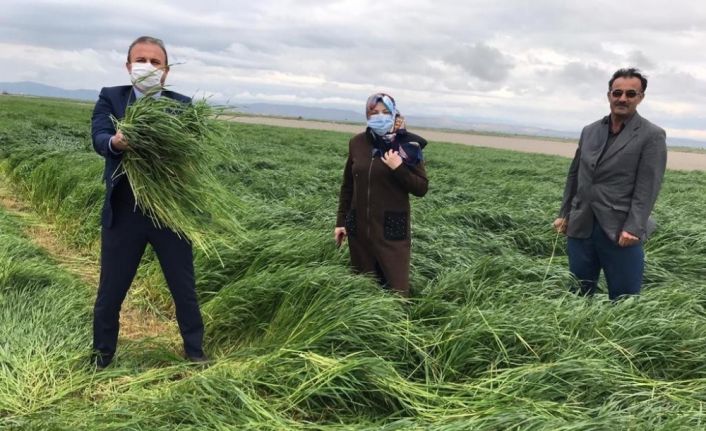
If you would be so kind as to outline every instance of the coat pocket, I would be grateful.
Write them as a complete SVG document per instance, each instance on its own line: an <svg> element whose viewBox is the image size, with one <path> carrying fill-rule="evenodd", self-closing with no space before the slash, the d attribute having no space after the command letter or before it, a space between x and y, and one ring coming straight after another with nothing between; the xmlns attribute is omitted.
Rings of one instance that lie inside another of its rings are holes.
<svg viewBox="0 0 706 431"><path fill-rule="evenodd" d="M351 209L346 216L345 221L346 234L350 237L356 237L357 230L356 209Z"/></svg>
<svg viewBox="0 0 706 431"><path fill-rule="evenodd" d="M384 214L384 238L387 240L404 240L408 238L408 212L400 212L386 211Z"/></svg>

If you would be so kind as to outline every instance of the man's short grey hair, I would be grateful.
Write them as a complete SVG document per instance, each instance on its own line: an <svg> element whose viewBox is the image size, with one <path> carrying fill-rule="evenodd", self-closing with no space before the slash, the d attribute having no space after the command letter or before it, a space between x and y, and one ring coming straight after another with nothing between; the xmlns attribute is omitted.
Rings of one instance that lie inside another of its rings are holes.
<svg viewBox="0 0 706 431"><path fill-rule="evenodd" d="M147 43L154 44L160 47L163 52L165 56L165 62L168 66L168 57L164 42L160 39L154 37L148 36L140 36L131 43L128 50L127 58L127 62L130 63L130 57L131 51L136 44L143 43Z"/></svg>

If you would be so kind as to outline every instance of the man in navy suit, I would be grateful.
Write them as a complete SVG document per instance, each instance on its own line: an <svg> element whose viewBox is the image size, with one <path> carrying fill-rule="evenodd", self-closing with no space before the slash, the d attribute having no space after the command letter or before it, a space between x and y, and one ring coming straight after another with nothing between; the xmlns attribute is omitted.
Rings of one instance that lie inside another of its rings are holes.
<svg viewBox="0 0 706 431"><path fill-rule="evenodd" d="M157 256L175 304L177 321L183 339L186 358L196 362L206 361L202 346L204 328L195 291L195 279L191 244L169 229L156 227L152 220L137 207L129 181L121 170L121 160L125 151L130 151L129 144L121 132L115 128L110 116L121 119L129 105L147 92L152 97L168 97L184 103L190 103L190 98L162 88L169 71L167 52L161 40L146 35L135 40L129 47L126 66L133 84L128 86L106 87L102 89L92 115L92 138L95 151L105 158L104 180L106 184L106 192L102 215L101 246L101 271L97 296L94 308L93 349L92 360L100 370L110 364L116 351L119 328L119 313L147 244L151 244Z"/></svg>

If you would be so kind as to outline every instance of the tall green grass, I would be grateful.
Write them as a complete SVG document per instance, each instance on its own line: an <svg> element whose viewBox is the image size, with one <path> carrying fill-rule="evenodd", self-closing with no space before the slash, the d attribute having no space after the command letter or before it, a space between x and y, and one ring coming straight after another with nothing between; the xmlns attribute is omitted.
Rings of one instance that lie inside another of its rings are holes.
<svg viewBox="0 0 706 431"><path fill-rule="evenodd" d="M570 295L565 242L551 231L569 160L431 142L426 152L431 188L426 198L413 200L412 299L404 300L379 288L373 279L349 273L347 251L335 249L331 237L348 136L344 134L232 124L229 130L239 143L236 157L212 161L217 180L243 204L232 211L244 229L245 243L226 233L213 240L222 262L197 250L195 258L198 288L207 327L207 350L215 360L209 368L193 367L156 339L121 343L114 366L99 374L85 366L89 348L92 290L61 270L24 238L20 221L0 216L0 428L30 429L194 430L198 429L543 430L689 430L705 428L706 360L706 227L696 218L706 204L706 174L669 171L655 213L660 228L646 245L647 263L643 295L613 304L601 295L591 299ZM90 108L63 101L0 97L0 168L13 187L45 220L55 224L68 244L97 255L102 160L92 152L88 134ZM170 301L156 261L149 255L140 271L146 308L168 310Z"/></svg>
<svg viewBox="0 0 706 431"><path fill-rule="evenodd" d="M0 211L0 426L23 422L24 417L40 413L74 395L75 390L86 384L90 377L87 373L81 371L89 336L85 329L89 321L88 301L90 293L78 280L56 268L46 255L24 237L17 222Z"/></svg>
<svg viewBox="0 0 706 431"><path fill-rule="evenodd" d="M129 144L122 157L121 168L114 175L126 175L135 196L136 205L159 227L167 227L188 240L196 247L207 253L215 251L213 238L222 233L236 234L239 229L238 223L232 216L232 208L238 204L214 177L213 170L214 164L226 156L223 122L216 120L217 111L204 100L186 104L165 97L153 98L148 96L137 100L126 109L124 119L112 118L116 129L121 131Z"/></svg>

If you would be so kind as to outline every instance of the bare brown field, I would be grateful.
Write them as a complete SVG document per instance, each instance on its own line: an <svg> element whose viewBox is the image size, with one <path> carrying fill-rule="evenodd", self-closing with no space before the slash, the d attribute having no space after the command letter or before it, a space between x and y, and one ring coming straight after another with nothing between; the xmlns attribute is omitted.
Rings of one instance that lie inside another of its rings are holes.
<svg viewBox="0 0 706 431"><path fill-rule="evenodd" d="M529 137L501 136L494 136L461 132L440 131L429 129L421 129L425 138L432 141L436 141L523 152L573 157L576 149L576 145L566 141ZM241 123L268 125L272 126L335 131L351 133L359 133L362 129L361 125L270 117L244 116L233 116L230 120ZM706 170L706 154L702 153L670 150L668 157L668 169L677 170Z"/></svg>

